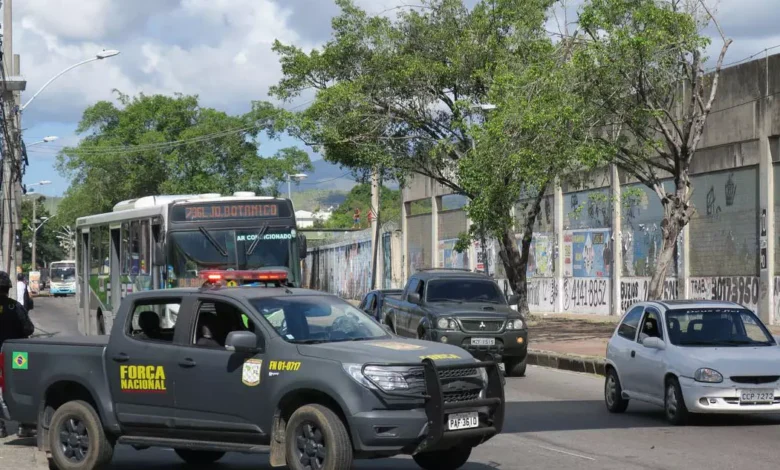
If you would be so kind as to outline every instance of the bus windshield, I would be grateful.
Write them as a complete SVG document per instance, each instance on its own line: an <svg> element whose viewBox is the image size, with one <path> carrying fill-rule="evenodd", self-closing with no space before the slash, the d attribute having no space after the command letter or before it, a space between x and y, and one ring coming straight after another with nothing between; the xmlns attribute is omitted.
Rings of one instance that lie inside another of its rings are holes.
<svg viewBox="0 0 780 470"><path fill-rule="evenodd" d="M50 282L75 282L76 278L76 268L75 263L50 263Z"/></svg>
<svg viewBox="0 0 780 470"><path fill-rule="evenodd" d="M291 268L291 263L297 260L296 244L292 242L296 239L295 230L289 227L270 227L262 232L260 228L252 229L225 229L200 227L200 230L170 232L168 242L168 254L169 274L175 279L190 279L197 278L199 270L209 269L224 270L248 270L275 267Z"/></svg>

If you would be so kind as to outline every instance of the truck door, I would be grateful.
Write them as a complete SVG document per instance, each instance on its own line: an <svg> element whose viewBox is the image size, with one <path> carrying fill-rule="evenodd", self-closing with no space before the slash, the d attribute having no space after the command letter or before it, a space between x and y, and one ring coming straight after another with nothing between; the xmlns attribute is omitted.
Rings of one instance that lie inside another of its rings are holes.
<svg viewBox="0 0 780 470"><path fill-rule="evenodd" d="M109 383L119 422L127 429L143 430L146 435L168 437L174 422L175 410L174 406L175 388L174 372L178 368L176 354L178 347L173 343L174 329L161 328L159 314L167 305L174 304L181 305L190 299L179 296L165 297L156 295L135 300L125 315L116 318L123 321L114 324L105 359Z"/></svg>
<svg viewBox="0 0 780 470"><path fill-rule="evenodd" d="M176 418L177 427L185 432L208 432L213 440L227 439L232 440L239 438L246 441L260 443L271 430L261 428L261 423L271 422L274 407L264 406L263 397L267 386L268 366L263 353L252 355L225 350L225 342L228 334L233 331L252 331L262 339L268 337L266 333L239 304L225 298L206 295L197 296L196 315L191 319L188 336L177 337L178 349L178 365L175 373L177 386L176 405L177 409ZM244 323L244 313L249 321Z"/></svg>
<svg viewBox="0 0 780 470"><path fill-rule="evenodd" d="M422 310L421 306L408 302L408 295L405 303L404 301L404 307L406 310L404 328L408 337L416 338L417 334L417 329L422 317ZM421 279L419 279L414 289L409 291L409 293L414 293L419 295L422 303L424 301L425 281Z"/></svg>

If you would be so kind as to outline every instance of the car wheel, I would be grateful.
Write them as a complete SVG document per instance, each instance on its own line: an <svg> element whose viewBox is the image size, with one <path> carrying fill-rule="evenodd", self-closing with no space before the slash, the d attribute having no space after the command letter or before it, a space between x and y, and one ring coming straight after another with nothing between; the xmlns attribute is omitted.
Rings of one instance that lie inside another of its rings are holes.
<svg viewBox="0 0 780 470"><path fill-rule="evenodd" d="M521 358L507 358L504 362L505 367L506 375L510 377L523 377L526 375L527 363L527 357Z"/></svg>
<svg viewBox="0 0 780 470"><path fill-rule="evenodd" d="M665 388L665 395L664 408L667 421L671 424L677 426L685 425L689 417L689 413L687 409L679 382L676 378L672 377L667 380Z"/></svg>
<svg viewBox="0 0 780 470"><path fill-rule="evenodd" d="M225 455L225 452L215 451L206 451L187 449L174 449L175 453L184 461L188 464L193 465L206 465L215 463Z"/></svg>
<svg viewBox="0 0 780 470"><path fill-rule="evenodd" d="M60 470L90 470L103 468L112 460L114 446L105 434L102 424L97 413L91 405L83 401L72 401L64 404L57 409L52 417L48 435L51 458L51 463Z"/></svg>
<svg viewBox="0 0 780 470"><path fill-rule="evenodd" d="M458 447L446 450L431 452L420 453L413 456L416 463L422 468L426 470L455 470L460 468L467 463L473 448L466 446L464 447Z"/></svg>
<svg viewBox="0 0 780 470"><path fill-rule="evenodd" d="M302 406L293 413L288 422L286 430L286 463L291 470L339 470L351 468L353 460L353 451L351 441L344 424L334 412L325 406L315 404Z"/></svg>
<svg viewBox="0 0 780 470"><path fill-rule="evenodd" d="M622 413L626 411L629 403L628 399L623 398L622 391L622 387L617 373L615 369L609 367L605 381L605 402L608 410L613 413Z"/></svg>

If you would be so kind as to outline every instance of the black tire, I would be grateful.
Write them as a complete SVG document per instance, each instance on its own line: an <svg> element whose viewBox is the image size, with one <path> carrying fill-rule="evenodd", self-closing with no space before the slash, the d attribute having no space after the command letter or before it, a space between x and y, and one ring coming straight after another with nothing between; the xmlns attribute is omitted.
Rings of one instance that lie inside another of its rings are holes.
<svg viewBox="0 0 780 470"><path fill-rule="evenodd" d="M624 413L628 407L629 403L628 399L623 398L622 393L622 387L617 373L614 368L609 368L606 375L604 390L606 408L612 413Z"/></svg>
<svg viewBox="0 0 780 470"><path fill-rule="evenodd" d="M665 389L664 411L667 421L671 424L677 426L682 426L688 423L689 413L687 409L679 382L676 377L671 377L666 380Z"/></svg>
<svg viewBox="0 0 780 470"><path fill-rule="evenodd" d="M97 319L97 334L100 335L105 335L106 333L105 323L104 318L102 314L98 314Z"/></svg>
<svg viewBox="0 0 780 470"><path fill-rule="evenodd" d="M301 406L293 413L288 422L286 430L285 448L287 465L290 470L320 469L325 470L346 470L352 468L353 458L352 443L343 422L333 411L323 405L314 404ZM310 464L312 457L317 459L318 466Z"/></svg>
<svg viewBox="0 0 780 470"><path fill-rule="evenodd" d="M426 470L455 470L460 468L467 463L473 448L466 446L440 451L422 453L414 455L413 457L418 466Z"/></svg>
<svg viewBox="0 0 780 470"><path fill-rule="evenodd" d="M523 377L526 375L527 363L527 357L523 357L522 359L518 358L506 358L504 362L506 375L510 377Z"/></svg>
<svg viewBox="0 0 780 470"><path fill-rule="evenodd" d="M60 406L53 414L49 430L48 437L51 456L51 465L60 470L87 470L100 469L109 464L113 456L114 447L111 441L107 438L98 414L91 405L83 401L71 401ZM67 442L62 441L67 438Z"/></svg>
<svg viewBox="0 0 780 470"><path fill-rule="evenodd" d="M225 452L215 451L209 451L186 449L174 449L175 453L184 461L189 464L194 466L199 465L207 465L215 463L225 455Z"/></svg>

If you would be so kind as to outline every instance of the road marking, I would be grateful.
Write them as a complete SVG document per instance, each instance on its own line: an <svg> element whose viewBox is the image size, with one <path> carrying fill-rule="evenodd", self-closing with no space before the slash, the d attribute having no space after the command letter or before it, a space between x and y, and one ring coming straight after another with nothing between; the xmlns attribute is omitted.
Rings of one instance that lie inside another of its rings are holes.
<svg viewBox="0 0 780 470"><path fill-rule="evenodd" d="M545 446L537 445L537 447L550 451L559 453L588 460L595 461L596 459L594 458L566 451Z"/></svg>

